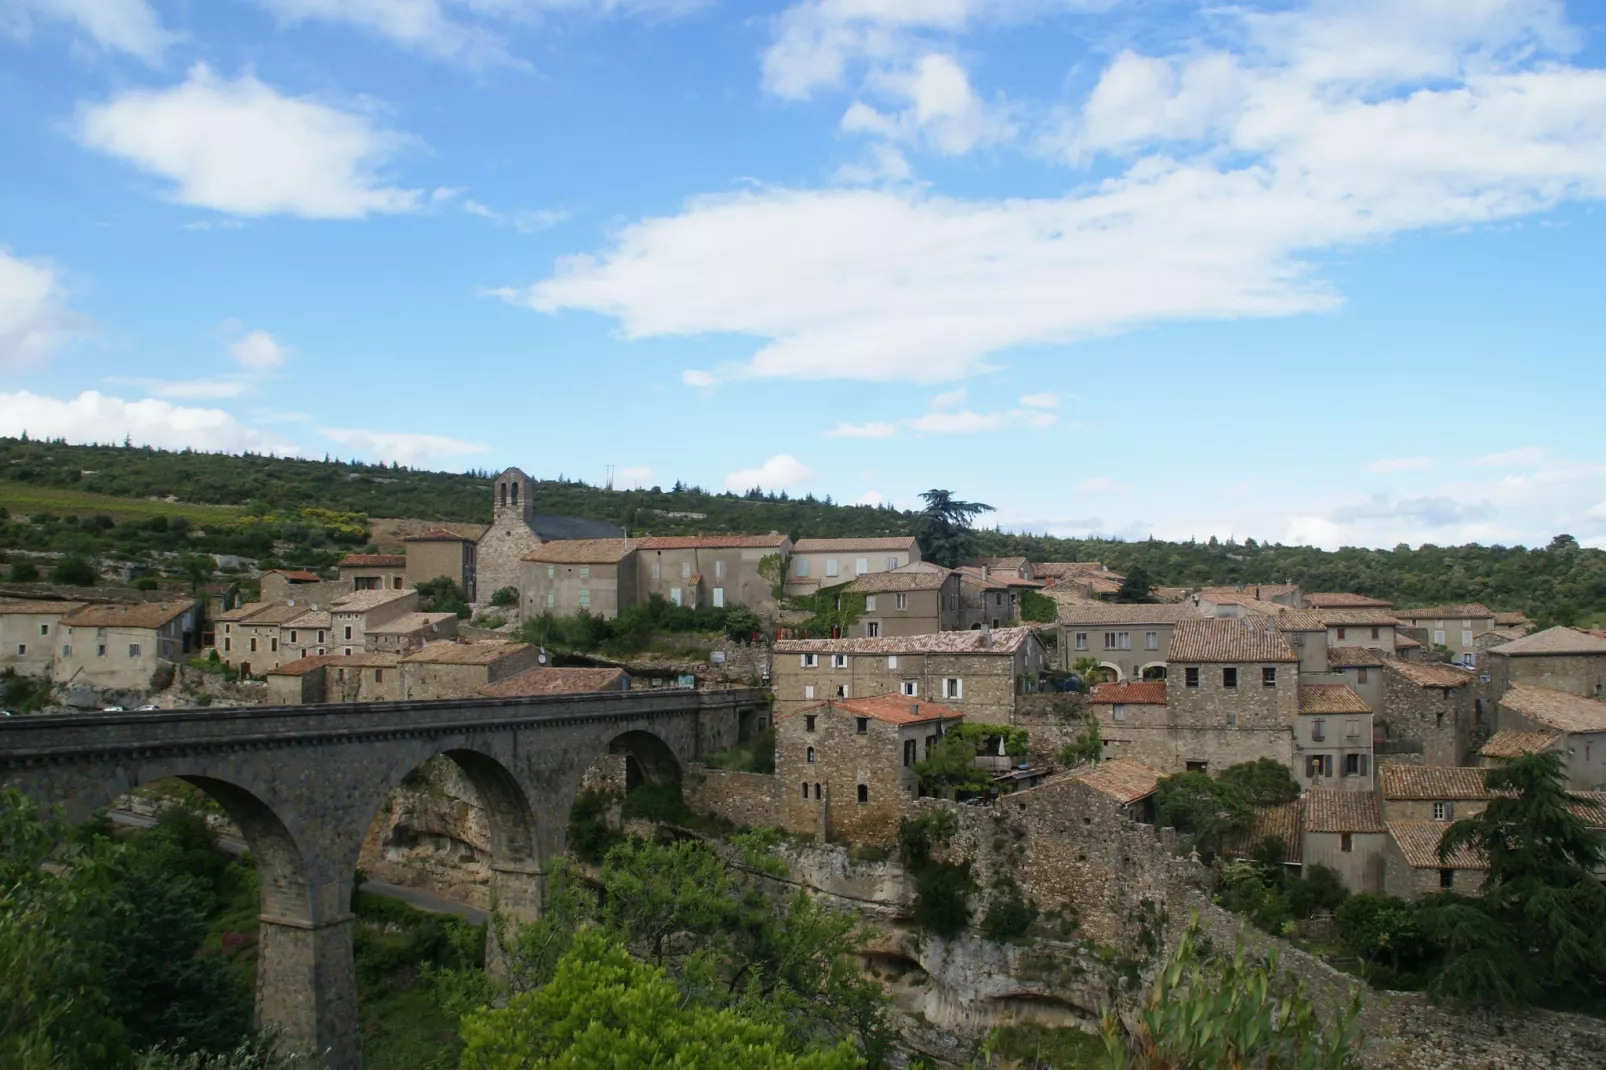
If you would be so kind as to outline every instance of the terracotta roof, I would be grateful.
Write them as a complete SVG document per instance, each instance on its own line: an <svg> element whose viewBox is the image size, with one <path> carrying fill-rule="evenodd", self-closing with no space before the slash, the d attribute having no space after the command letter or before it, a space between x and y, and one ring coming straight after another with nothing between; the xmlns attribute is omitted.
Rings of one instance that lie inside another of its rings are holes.
<svg viewBox="0 0 1606 1070"><path fill-rule="evenodd" d="M436 627L446 620L455 619L456 615L450 612L414 612L404 614L366 630L369 635L388 634L403 635Z"/></svg>
<svg viewBox="0 0 1606 1070"><path fill-rule="evenodd" d="M1316 611L1323 623L1329 627L1396 627L1399 622L1391 612L1383 609L1349 608L1325 609Z"/></svg>
<svg viewBox="0 0 1606 1070"><path fill-rule="evenodd" d="M1387 822L1387 829L1409 866L1418 869L1447 869L1486 870L1488 866L1486 859L1467 845L1459 847L1444 859L1440 859L1439 848L1442 838L1451 823L1427 820Z"/></svg>
<svg viewBox="0 0 1606 1070"><path fill-rule="evenodd" d="M1152 681L1130 681L1122 683L1102 683L1095 685L1089 697L1089 702L1103 704L1167 705L1166 680Z"/></svg>
<svg viewBox="0 0 1606 1070"><path fill-rule="evenodd" d="M544 542L535 549L523 555L522 560L543 563L584 564L616 564L637 549L641 541L636 539L580 539Z"/></svg>
<svg viewBox="0 0 1606 1070"><path fill-rule="evenodd" d="M306 611L299 616L285 622L283 627L302 629L326 629L332 627L332 618L329 613L322 611Z"/></svg>
<svg viewBox="0 0 1606 1070"><path fill-rule="evenodd" d="M1366 791L1346 792L1313 787L1304 794L1306 831L1320 833L1382 833L1386 831L1382 818L1378 797L1375 793Z"/></svg>
<svg viewBox="0 0 1606 1070"><path fill-rule="evenodd" d="M0 615L57 615L71 613L84 607L87 603L78 601L20 599L0 601Z"/></svg>
<svg viewBox="0 0 1606 1070"><path fill-rule="evenodd" d="M416 597L416 591L409 589L400 591L394 590L373 590L355 591L342 595L328 603L328 607L331 611L340 613L365 612L399 599Z"/></svg>
<svg viewBox="0 0 1606 1070"><path fill-rule="evenodd" d="M194 603L186 601L131 604L107 604L89 605L60 619L60 624L73 627L122 627L155 629L163 626L194 608Z"/></svg>
<svg viewBox="0 0 1606 1070"><path fill-rule="evenodd" d="M1326 630L1326 625L1319 613L1306 609L1285 609L1275 617L1277 628L1284 632L1302 631L1307 632L1322 632Z"/></svg>
<svg viewBox="0 0 1606 1070"><path fill-rule="evenodd" d="M1606 702L1547 688L1514 684L1499 701L1500 705L1534 721L1565 732L1606 732Z"/></svg>
<svg viewBox="0 0 1606 1070"><path fill-rule="evenodd" d="M861 576L847 585L847 590L864 593L870 593L917 590L935 590L941 588L947 579L947 575L926 571L897 571L872 572Z"/></svg>
<svg viewBox="0 0 1606 1070"><path fill-rule="evenodd" d="M1329 647L1327 654L1329 667L1334 669L1347 668L1367 668L1382 667L1384 663L1383 658L1377 651L1368 648L1351 646Z"/></svg>
<svg viewBox="0 0 1606 1070"><path fill-rule="evenodd" d="M1396 649L1407 648L1407 649L1420 648L1423 644L1412 637L1402 633L1397 632L1395 636L1395 643Z"/></svg>
<svg viewBox="0 0 1606 1070"><path fill-rule="evenodd" d="M274 603L266 605L246 619L236 622L248 627L263 626L277 627L308 613L308 607Z"/></svg>
<svg viewBox="0 0 1606 1070"><path fill-rule="evenodd" d="M1373 597L1346 592L1318 592L1303 595L1301 601L1309 607L1318 609L1339 608L1392 608L1393 602Z"/></svg>
<svg viewBox="0 0 1606 1070"><path fill-rule="evenodd" d="M479 688L479 694L487 697L500 698L534 697L544 695L572 694L622 690L620 684L626 675L622 669L607 667L596 668L584 667L542 667L520 673L499 682Z"/></svg>
<svg viewBox="0 0 1606 1070"><path fill-rule="evenodd" d="M994 557L981 559L980 563L984 563L991 568L1017 570L1025 566L1029 563L1025 556L1010 556L1006 557Z"/></svg>
<svg viewBox="0 0 1606 1070"><path fill-rule="evenodd" d="M1606 639L1601 639L1580 630L1563 626L1558 626L1518 638L1492 649L1503 655L1606 654Z"/></svg>
<svg viewBox="0 0 1606 1070"><path fill-rule="evenodd" d="M1071 776L1125 806L1152 794L1158 781L1164 774L1132 758L1123 757L1101 762L1075 770Z"/></svg>
<svg viewBox="0 0 1606 1070"><path fill-rule="evenodd" d="M1051 576L1058 578L1083 577L1098 574L1112 574L1102 562L1039 562L1034 565L1034 570L1037 574Z"/></svg>
<svg viewBox="0 0 1606 1070"><path fill-rule="evenodd" d="M1217 596L1225 597L1240 596L1259 601L1271 601L1276 597L1289 595L1298 591L1298 586L1293 584L1262 584L1247 583L1240 585L1203 587L1197 592L1201 598L1215 601Z"/></svg>
<svg viewBox="0 0 1606 1070"><path fill-rule="evenodd" d="M737 534L647 537L639 541L638 548L650 550L703 549L780 549L787 540L786 536L774 533L763 535L749 535Z"/></svg>
<svg viewBox="0 0 1606 1070"><path fill-rule="evenodd" d="M1158 586L1151 588L1150 596L1162 602L1180 602L1190 593L1189 589L1184 587Z"/></svg>
<svg viewBox="0 0 1606 1070"><path fill-rule="evenodd" d="M1250 826L1228 846L1226 854L1247 858L1257 844L1270 837L1277 837L1283 842L1285 850L1284 861L1290 863L1300 863L1302 859L1302 846L1304 827L1304 799L1300 798L1279 806L1256 807Z"/></svg>
<svg viewBox="0 0 1606 1070"><path fill-rule="evenodd" d="M1465 766L1433 766L1386 762L1377 767L1379 790L1386 800L1484 800L1492 797L1484 782L1484 769Z"/></svg>
<svg viewBox="0 0 1606 1070"><path fill-rule="evenodd" d="M1598 829L1606 828L1606 792L1572 792L1570 809L1590 827Z"/></svg>
<svg viewBox="0 0 1606 1070"><path fill-rule="evenodd" d="M216 615L213 621L233 623L245 621L277 604L259 601L239 605L232 609Z"/></svg>
<svg viewBox="0 0 1606 1070"><path fill-rule="evenodd" d="M980 569L973 566L961 566L953 571L960 577L962 582L981 587L985 590L1001 591L1009 589L1009 585L1002 581L989 577L984 577Z"/></svg>
<svg viewBox="0 0 1606 1070"><path fill-rule="evenodd" d="M939 720L948 721L963 720L963 712L942 705L894 693L865 698L830 700L795 710L776 719L783 720L802 712L824 708L840 711L856 717L868 717L891 724L906 725Z"/></svg>
<svg viewBox="0 0 1606 1070"><path fill-rule="evenodd" d="M323 582L323 578L317 574L306 570L297 570L275 569L264 573L265 576L276 574L294 583L304 583Z"/></svg>
<svg viewBox="0 0 1606 1070"><path fill-rule="evenodd" d="M531 649L529 644L497 641L474 643L462 643L444 641L429 644L401 659L408 664L490 665L507 657Z"/></svg>
<svg viewBox="0 0 1606 1070"><path fill-rule="evenodd" d="M1098 602L1058 602L1058 619L1061 624L1087 626L1148 624L1169 625L1182 620L1205 620L1197 608L1189 603L1117 604Z"/></svg>
<svg viewBox="0 0 1606 1070"><path fill-rule="evenodd" d="M1413 620L1430 619L1454 619L1493 618L1493 611L1481 604L1457 604L1393 611L1396 617Z"/></svg>
<svg viewBox="0 0 1606 1070"><path fill-rule="evenodd" d="M337 668L345 667L352 668L396 668L402 660L398 654L391 652L361 652L348 655L333 656L326 662L327 666Z"/></svg>
<svg viewBox="0 0 1606 1070"><path fill-rule="evenodd" d="M1300 684L1299 689L1299 712L1303 714L1326 715L1361 714L1371 713L1371 707L1358 695L1345 684Z"/></svg>
<svg viewBox="0 0 1606 1070"><path fill-rule="evenodd" d="M797 540L793 546L793 554L802 554L839 552L844 553L859 551L867 552L886 551L909 551L915 546L914 536L894 536L890 537L851 538L807 538Z"/></svg>
<svg viewBox="0 0 1606 1070"><path fill-rule="evenodd" d="M1533 622L1521 612L1508 612L1496 611L1493 618L1497 627L1504 626L1530 626Z"/></svg>
<svg viewBox="0 0 1606 1070"><path fill-rule="evenodd" d="M404 537L403 542L447 541L460 542L475 542L473 538L456 533L443 528L433 528L418 534Z"/></svg>
<svg viewBox="0 0 1606 1070"><path fill-rule="evenodd" d="M1280 633L1275 630L1269 618L1246 617L1241 620L1229 619L1184 619L1177 622L1171 641L1168 661L1176 663L1197 662L1293 662L1298 660Z"/></svg>
<svg viewBox="0 0 1606 1070"><path fill-rule="evenodd" d="M1548 732L1532 732L1510 729L1506 729L1497 732L1487 740L1479 751L1480 756L1495 758L1513 758L1524 754L1541 752L1549 749L1562 738L1559 734Z"/></svg>
<svg viewBox="0 0 1606 1070"><path fill-rule="evenodd" d="M1446 664L1409 661L1395 657L1388 657L1385 666L1421 687L1452 688L1466 685L1475 678L1474 672L1455 668Z"/></svg>
<svg viewBox="0 0 1606 1070"><path fill-rule="evenodd" d="M1236 605L1246 610L1265 616L1277 616L1291 608L1281 604L1256 598L1251 595L1233 591L1212 595L1200 595L1201 600L1217 606Z"/></svg>
<svg viewBox="0 0 1606 1070"><path fill-rule="evenodd" d="M314 655L287 662L277 667L268 670L264 675L279 676L290 676L299 677L332 662L341 660L342 655Z"/></svg>
<svg viewBox="0 0 1606 1070"><path fill-rule="evenodd" d="M406 564L405 555L372 554L354 554L345 555L337 565L341 568L403 568Z"/></svg>
<svg viewBox="0 0 1606 1070"><path fill-rule="evenodd" d="M1011 653L1034 636L1033 629L1026 627L994 628L990 633L980 630L952 631L912 636L778 641L773 647L774 653L892 653L971 653L988 654Z"/></svg>

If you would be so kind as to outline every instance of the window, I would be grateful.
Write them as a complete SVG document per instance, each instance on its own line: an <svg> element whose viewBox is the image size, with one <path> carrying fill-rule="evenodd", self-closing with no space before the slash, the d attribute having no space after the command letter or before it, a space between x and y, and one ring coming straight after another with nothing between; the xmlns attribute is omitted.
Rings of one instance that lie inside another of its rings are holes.
<svg viewBox="0 0 1606 1070"><path fill-rule="evenodd" d="M837 559L826 559L825 566L825 577L836 577L838 574L838 563Z"/></svg>
<svg viewBox="0 0 1606 1070"><path fill-rule="evenodd" d="M867 595L865 599L865 611L872 611L876 609L876 595Z"/></svg>
<svg viewBox="0 0 1606 1070"><path fill-rule="evenodd" d="M1236 727L1237 721L1237 713L1233 710L1229 710L1226 715L1226 725L1229 727Z"/></svg>
<svg viewBox="0 0 1606 1070"><path fill-rule="evenodd" d="M805 578L809 576L808 559L800 557L797 560L796 576L800 578Z"/></svg>
<svg viewBox="0 0 1606 1070"><path fill-rule="evenodd" d="M908 606L908 597L906 593L899 593L895 595L895 609L900 611L907 610Z"/></svg>
<svg viewBox="0 0 1606 1070"><path fill-rule="evenodd" d="M1208 761L1187 761L1185 764L1185 771L1190 772L1208 772Z"/></svg>
<svg viewBox="0 0 1606 1070"><path fill-rule="evenodd" d="M97 657L106 657L107 648L105 644L97 644Z"/></svg>
<svg viewBox="0 0 1606 1070"><path fill-rule="evenodd" d="M19 644L17 650L19 656L26 654L27 650L26 644Z"/></svg>
<svg viewBox="0 0 1606 1070"><path fill-rule="evenodd" d="M1262 681L1263 687L1274 688L1277 682L1276 676L1277 672L1275 666L1267 666L1262 668Z"/></svg>
<svg viewBox="0 0 1606 1070"><path fill-rule="evenodd" d="M582 609L588 609L590 606L590 592L588 588L581 588L578 593L578 606ZM679 598L673 600L675 604L679 604Z"/></svg>
<svg viewBox="0 0 1606 1070"><path fill-rule="evenodd" d="M1311 719L1311 740L1315 742L1321 742L1325 740L1325 718L1319 717Z"/></svg>
<svg viewBox="0 0 1606 1070"><path fill-rule="evenodd" d="M1453 889L1454 883L1454 869L1439 869L1439 887L1446 890Z"/></svg>
<svg viewBox="0 0 1606 1070"><path fill-rule="evenodd" d="M1117 634L1117 649L1124 650L1131 650L1130 632L1122 632Z"/></svg>
<svg viewBox="0 0 1606 1070"><path fill-rule="evenodd" d="M555 579L555 565L547 565L547 579ZM654 574L656 579L656 559L655 562L655 570Z"/></svg>
<svg viewBox="0 0 1606 1070"><path fill-rule="evenodd" d="M1158 650L1158 633L1154 631L1145 632L1144 649L1152 651Z"/></svg>
<svg viewBox="0 0 1606 1070"><path fill-rule="evenodd" d="M290 641L293 645L298 642L298 634L296 630L292 630L290 634Z"/></svg>
<svg viewBox="0 0 1606 1070"><path fill-rule="evenodd" d="M856 734L864 735L868 733L868 723L869 719L866 717L859 717L855 719L856 730Z"/></svg>
<svg viewBox="0 0 1606 1070"><path fill-rule="evenodd" d="M725 573L725 562L721 559L717 559L714 563L714 574L716 581L723 581Z"/></svg>
<svg viewBox="0 0 1606 1070"><path fill-rule="evenodd" d="M1336 638L1339 640L1345 640L1348 631L1343 626L1336 629Z"/></svg>
<svg viewBox="0 0 1606 1070"><path fill-rule="evenodd" d="M1371 629L1371 640L1379 640L1381 637L1381 632L1380 628L1375 627Z"/></svg>
<svg viewBox="0 0 1606 1070"><path fill-rule="evenodd" d="M1433 632L1433 644L1440 646L1445 645L1445 632L1442 630L1437 630Z"/></svg>
<svg viewBox="0 0 1606 1070"><path fill-rule="evenodd" d="M658 581L661 577L661 551L654 554L651 563L651 578ZM807 797L806 784L805 786L805 797ZM549 567L549 579L551 576L551 571Z"/></svg>
<svg viewBox="0 0 1606 1070"><path fill-rule="evenodd" d="M383 683L383 669L375 669L374 678L376 683Z"/></svg>
<svg viewBox="0 0 1606 1070"><path fill-rule="evenodd" d="M1076 633L1074 644L1076 650L1088 650L1088 633Z"/></svg>
<svg viewBox="0 0 1606 1070"><path fill-rule="evenodd" d="M1442 629L1444 626L1444 620L1440 619L1436 619L1434 623L1434 627Z"/></svg>
<svg viewBox="0 0 1606 1070"><path fill-rule="evenodd" d="M1125 708L1125 704L1112 704L1112 720L1116 722L1124 722L1126 713Z"/></svg>
<svg viewBox="0 0 1606 1070"><path fill-rule="evenodd" d="M837 684L835 690L835 697L839 699L844 699L848 697L848 686L845 684Z"/></svg>
<svg viewBox="0 0 1606 1070"><path fill-rule="evenodd" d="M801 784L803 800L807 800L809 797L809 786L807 782L802 782Z"/></svg>
<svg viewBox="0 0 1606 1070"><path fill-rule="evenodd" d="M818 656L815 654L801 654L801 667L806 668L816 668L818 661Z"/></svg>
<svg viewBox="0 0 1606 1070"><path fill-rule="evenodd" d="M814 785L814 796L815 800L820 800L823 798L822 785L817 781Z"/></svg>
<svg viewBox="0 0 1606 1070"><path fill-rule="evenodd" d="M279 646L279 641L277 637L270 637L270 651L277 653Z"/></svg>
<svg viewBox="0 0 1606 1070"><path fill-rule="evenodd" d="M1346 737L1352 740L1360 738L1360 723L1358 718L1347 718L1345 722L1345 733Z"/></svg>
<svg viewBox="0 0 1606 1070"><path fill-rule="evenodd" d="M552 609L555 605L555 592L549 591L546 594L546 606Z"/></svg>
<svg viewBox="0 0 1606 1070"><path fill-rule="evenodd" d="M325 643L326 632L320 629L317 634L317 640L319 644Z"/></svg>
<svg viewBox="0 0 1606 1070"><path fill-rule="evenodd" d="M403 588L403 580L401 576L393 576L392 585L393 589L400 590Z"/></svg>
<svg viewBox="0 0 1606 1070"><path fill-rule="evenodd" d="M1471 619L1465 619L1465 618L1461 620L1461 628L1466 629L1471 628L1472 624Z"/></svg>
<svg viewBox="0 0 1606 1070"><path fill-rule="evenodd" d="M1442 729L1444 721L1444 716L1443 712L1438 712L1436 715L1436 728Z"/></svg>
<svg viewBox="0 0 1606 1070"><path fill-rule="evenodd" d="M815 699L815 689L813 685L806 685L804 689L806 699Z"/></svg>
<svg viewBox="0 0 1606 1070"><path fill-rule="evenodd" d="M962 699L962 678L945 678L943 684L943 697L946 699Z"/></svg>
<svg viewBox="0 0 1606 1070"><path fill-rule="evenodd" d="M253 653L257 651L258 647L258 640L254 637L249 640L249 650Z"/></svg>
<svg viewBox="0 0 1606 1070"><path fill-rule="evenodd" d="M1362 756L1358 754L1346 754L1344 757L1344 763L1343 776L1357 776L1362 775L1360 767L1360 759Z"/></svg>
<svg viewBox="0 0 1606 1070"><path fill-rule="evenodd" d="M224 638L224 651L227 652L231 651L232 644L232 640L228 638Z"/></svg>
<svg viewBox="0 0 1606 1070"><path fill-rule="evenodd" d="M900 688L901 694L907 697L918 697L918 681L906 680L901 682Z"/></svg>
<svg viewBox="0 0 1606 1070"><path fill-rule="evenodd" d="M345 647L343 651L344 655L349 656L352 654L352 647ZM343 679L344 670L341 670Z"/></svg>
<svg viewBox="0 0 1606 1070"><path fill-rule="evenodd" d="M1453 804L1446 802L1434 802L1432 810L1433 819L1437 821L1448 821L1453 819Z"/></svg>
<svg viewBox="0 0 1606 1070"><path fill-rule="evenodd" d="M64 657L70 657L72 653L72 648L70 644L64 644L62 648L62 653Z"/></svg>
<svg viewBox="0 0 1606 1070"><path fill-rule="evenodd" d="M906 767L912 767L916 760L917 752L917 740L910 739L903 742L903 765Z"/></svg>
<svg viewBox="0 0 1606 1070"><path fill-rule="evenodd" d="M1104 633L1104 649L1109 650L1116 649L1116 633Z"/></svg>
<svg viewBox="0 0 1606 1070"><path fill-rule="evenodd" d="M811 764L815 763L816 759L816 753L815 748L809 746L806 750L806 763Z"/></svg>
<svg viewBox="0 0 1606 1070"><path fill-rule="evenodd" d="M832 654L832 669L841 669L847 667L847 655L843 654Z"/></svg>
<svg viewBox="0 0 1606 1070"><path fill-rule="evenodd" d="M857 787L857 800L859 804L867 804L869 800L869 789L867 784L859 784Z"/></svg>
<svg viewBox="0 0 1606 1070"><path fill-rule="evenodd" d="M816 731L817 715L805 715L805 731L811 733Z"/></svg>
<svg viewBox="0 0 1606 1070"><path fill-rule="evenodd" d="M868 558L857 558L855 564L855 574L863 576L869 572Z"/></svg>
<svg viewBox="0 0 1606 1070"><path fill-rule="evenodd" d="M683 604L682 588L677 586L670 589L670 601L672 605L679 606Z"/></svg>
<svg viewBox="0 0 1606 1070"><path fill-rule="evenodd" d="M1367 684L1369 677L1367 668L1361 667L1356 670L1356 680L1357 684Z"/></svg>
<svg viewBox="0 0 1606 1070"><path fill-rule="evenodd" d="M1238 685L1238 669L1233 666L1223 667L1222 674L1222 687L1229 689L1235 689Z"/></svg>
<svg viewBox="0 0 1606 1070"><path fill-rule="evenodd" d="M875 621L866 622L866 637L873 638L879 637L880 633L880 623Z"/></svg>
<svg viewBox="0 0 1606 1070"><path fill-rule="evenodd" d="M1345 853L1351 853L1353 850L1353 835L1349 832L1341 833L1340 850Z"/></svg>
<svg viewBox="0 0 1606 1070"><path fill-rule="evenodd" d="M725 593L723 587L714 587L712 593L712 604L714 608L723 608L725 604Z"/></svg>
<svg viewBox="0 0 1606 1070"><path fill-rule="evenodd" d="M1473 633L1469 630L1463 630L1461 634L1461 645L1464 647L1471 646L1473 641Z"/></svg>
<svg viewBox="0 0 1606 1070"><path fill-rule="evenodd" d="M890 670L898 668L899 660L897 655L888 655L885 660L885 667Z"/></svg>
<svg viewBox="0 0 1606 1070"><path fill-rule="evenodd" d="M351 626L346 626L344 629L344 639L348 641L352 640L353 636L353 630Z"/></svg>
<svg viewBox="0 0 1606 1070"><path fill-rule="evenodd" d="M1190 667L1185 668L1184 672L1185 676L1185 687L1191 688L1195 688L1199 687L1199 671L1198 667Z"/></svg>
<svg viewBox="0 0 1606 1070"><path fill-rule="evenodd" d="M900 567L898 556L887 556L884 560L884 566L886 570L893 570Z"/></svg>
<svg viewBox="0 0 1606 1070"><path fill-rule="evenodd" d="M42 636L48 636L50 633L50 628L49 624L41 624L39 627L39 634Z"/></svg>

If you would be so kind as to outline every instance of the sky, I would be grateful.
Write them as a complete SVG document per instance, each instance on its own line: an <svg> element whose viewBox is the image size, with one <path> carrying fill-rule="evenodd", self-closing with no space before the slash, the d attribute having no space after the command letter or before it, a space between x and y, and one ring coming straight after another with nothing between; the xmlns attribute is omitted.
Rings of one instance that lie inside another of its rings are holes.
<svg viewBox="0 0 1606 1070"><path fill-rule="evenodd" d="M1345 545L1544 543L1561 531L1606 548L1606 254L1606 3L1593 0L1325 0L1227 3L1107 0L0 0L0 434L361 459L459 471L505 467L620 486L688 484L910 506L931 486L998 507L987 522L1029 532Z"/></svg>

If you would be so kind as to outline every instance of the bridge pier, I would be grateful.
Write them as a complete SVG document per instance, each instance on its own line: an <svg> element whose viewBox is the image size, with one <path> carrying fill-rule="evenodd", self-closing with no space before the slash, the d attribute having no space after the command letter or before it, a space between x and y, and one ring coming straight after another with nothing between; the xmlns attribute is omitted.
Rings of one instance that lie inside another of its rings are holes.
<svg viewBox="0 0 1606 1070"><path fill-rule="evenodd" d="M352 918L351 914L316 923L263 915L260 919L259 957L257 976L257 1014L260 1026L277 1028L287 1049L325 1057L328 1070L362 1070L360 1028L352 942Z"/></svg>
<svg viewBox="0 0 1606 1070"><path fill-rule="evenodd" d="M491 897L493 909L503 920L503 934L511 941L518 926L535 921L541 916L545 889L544 875L538 865L532 862L492 863ZM500 976L506 975L508 966L496 924L487 924L486 929L486 967L488 972Z"/></svg>

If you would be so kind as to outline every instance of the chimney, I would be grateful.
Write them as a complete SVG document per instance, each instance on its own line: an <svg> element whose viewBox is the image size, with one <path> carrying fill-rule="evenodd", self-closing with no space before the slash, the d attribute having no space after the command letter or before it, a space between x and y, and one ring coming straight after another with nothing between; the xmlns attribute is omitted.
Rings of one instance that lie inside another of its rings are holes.
<svg viewBox="0 0 1606 1070"><path fill-rule="evenodd" d="M910 702L910 711L911 715L918 716L920 712L920 707L918 701Z"/></svg>

